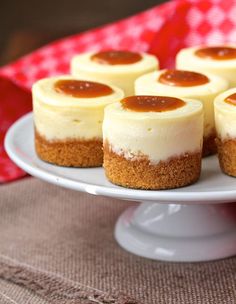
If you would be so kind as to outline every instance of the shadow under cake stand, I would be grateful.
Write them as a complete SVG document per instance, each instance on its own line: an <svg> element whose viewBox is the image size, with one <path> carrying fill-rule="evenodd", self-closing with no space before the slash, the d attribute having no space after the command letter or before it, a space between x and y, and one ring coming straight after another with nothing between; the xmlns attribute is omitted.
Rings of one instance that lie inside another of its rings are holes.
<svg viewBox="0 0 236 304"><path fill-rule="evenodd" d="M225 175L220 171L216 155L204 159L201 177L199 181L193 185L177 189L155 191L127 189L112 184L106 179L103 168L90 168L86 169L62 167L56 166L43 162L36 156L34 148L33 121L32 114L27 114L13 125L6 134L5 145L6 151L10 157L17 165L30 174L51 183L74 190L86 192L95 195L101 195L123 200L140 202L140 206L128 208L118 219L115 229L115 238L122 247L132 253L151 259L173 261L204 261L218 259L231 256L236 254L236 203L236 179Z"/></svg>

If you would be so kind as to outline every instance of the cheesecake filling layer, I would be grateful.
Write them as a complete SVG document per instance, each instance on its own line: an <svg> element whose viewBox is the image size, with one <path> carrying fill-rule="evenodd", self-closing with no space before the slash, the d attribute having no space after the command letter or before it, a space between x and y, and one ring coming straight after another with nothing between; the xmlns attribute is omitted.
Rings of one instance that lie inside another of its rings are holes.
<svg viewBox="0 0 236 304"><path fill-rule="evenodd" d="M104 51L97 53L96 53L91 56L91 60L92 60L100 64L115 65L120 65L133 64L142 60L142 58L141 54L133 52L127 51L121 51L111 50L109 51Z"/></svg>
<svg viewBox="0 0 236 304"><path fill-rule="evenodd" d="M166 71L162 73L159 77L157 81L165 85L171 86L190 87L202 85L208 83L209 83L209 78L203 74L191 71L177 70L166 70Z"/></svg>
<svg viewBox="0 0 236 304"><path fill-rule="evenodd" d="M61 108L59 109L53 106L49 106L45 105L41 100L34 99L33 103L34 113L34 121L37 131L49 141L58 140L76 139L79 138L82 140L86 140L94 138L102 138L102 130L103 112L103 108L93 109L93 110L84 108L86 109Z"/></svg>
<svg viewBox="0 0 236 304"><path fill-rule="evenodd" d="M148 54L144 53L140 53L141 59L135 62L128 64L102 64L96 60L93 60L94 56L97 54L93 52L83 53L84 54L77 55L72 58L71 65L72 72L76 72L78 68L78 73L85 71L97 73L97 74L102 73L113 73L130 74L155 68L158 68L158 60L155 56Z"/></svg>
<svg viewBox="0 0 236 304"><path fill-rule="evenodd" d="M215 47L207 47L198 49L195 51L195 55L201 58L206 59L221 60L225 60L236 59L236 48L232 47L221 46L217 46Z"/></svg>
<svg viewBox="0 0 236 304"><path fill-rule="evenodd" d="M59 80L55 82L54 87L55 91L59 93L60 94L64 94L72 97L79 98L93 98L105 96L110 95L114 92L110 86L103 84L95 82L80 80L62 79L64 80Z"/></svg>
<svg viewBox="0 0 236 304"><path fill-rule="evenodd" d="M220 140L236 139L236 89L234 88L235 89L228 90L225 92L216 97L216 98L214 102L215 112L215 119L217 135Z"/></svg>
<svg viewBox="0 0 236 304"><path fill-rule="evenodd" d="M231 56L231 58L226 59L227 55L225 51L217 52L216 50L215 55L216 56L206 56L199 56L199 54L205 52L204 50L209 48L199 47L200 46L181 49L176 58L176 65L177 69L184 69L184 67L190 66L185 70L191 70L192 66L196 67L197 68L193 70L199 71L199 68L206 68L206 72L209 67L210 67L214 69L227 67L225 68L233 69L235 68L236 60L235 52L236 48L236 45L227 45L223 46L224 45L216 47L214 48L216 49L220 48L227 49L233 49L233 56ZM210 53L211 51L209 47ZM218 59L221 58L223 59ZM202 72L204 71L203 69Z"/></svg>
<svg viewBox="0 0 236 304"><path fill-rule="evenodd" d="M119 155L123 155L127 160L137 160L144 156L148 158L151 164L155 164L173 157L177 157L186 153L197 153L201 152L202 146L203 124L203 119L202 106L200 102L183 99L186 105L171 111L157 112L140 112L124 109L121 103L117 103L109 106L105 109L105 117L103 127L103 133L104 141L108 141L113 152Z"/></svg>
<svg viewBox="0 0 236 304"><path fill-rule="evenodd" d="M186 75L186 71L182 71L181 82L183 85L183 77L184 79L184 83L194 83L194 85L189 86L177 85L173 85L173 83L176 79L176 74L171 73L174 70L163 70L151 73L142 76L137 79L135 83L135 93L138 95L166 95L176 97L184 98L197 99L201 101L203 105L204 113L204 137L206 138L210 136L215 132L214 111L213 102L215 97L222 92L228 89L228 82L224 79L206 72L203 77L197 77L199 84L199 79L202 80L200 85L196 85L196 79L192 74L190 78ZM168 81L172 83L171 84L164 83L159 81L161 77L166 77L166 75L171 75Z"/></svg>
<svg viewBox="0 0 236 304"><path fill-rule="evenodd" d="M104 107L113 102L120 100L124 95L122 91L116 87L110 86L108 87L113 93L103 96L86 98L86 97L79 98L79 97L72 96L61 91L59 93L55 88L55 84L58 81L75 81L75 79L69 76L64 76L41 80L33 86L33 98L34 120L35 126L37 130L43 137L49 141L58 140L76 139L87 140L96 138L97 139L102 139L102 125L104 113ZM74 88L69 90L74 92L75 92Z"/></svg>
<svg viewBox="0 0 236 304"><path fill-rule="evenodd" d="M131 96L125 98L121 101L122 107L127 110L131 110L137 112L163 112L175 110L182 107L186 105L186 103L182 100L178 98L173 97L161 96Z"/></svg>
<svg viewBox="0 0 236 304"><path fill-rule="evenodd" d="M176 59L176 67L179 69L190 70L197 71L204 74L209 72L224 78L229 82L230 87L236 87L236 79L235 75L236 65L236 47L235 43L230 45L225 45L213 47L192 47L183 49L177 54Z"/></svg>
<svg viewBox="0 0 236 304"><path fill-rule="evenodd" d="M140 76L146 73L154 71L159 69L159 64L158 59L154 56L149 54L143 53L135 53L135 59L133 63L130 62L130 59L134 56L127 56L126 63L121 63L121 59L117 56L116 56L119 60L113 58L113 62L120 62L120 64L108 64L111 60L111 58L106 58L106 64L104 60L102 65L101 62L101 57L99 61L97 53L90 52L88 53L81 54L73 57L71 63L71 72L74 76L89 80L95 80L100 79L100 81L113 84L121 88L124 92L126 96L134 95L134 81ZM134 53L128 52L130 54ZM125 59L123 57L122 61ZM127 65L127 60L129 62ZM93 59L97 58L97 60Z"/></svg>
<svg viewBox="0 0 236 304"><path fill-rule="evenodd" d="M216 139L217 144L218 154L220 166L223 172L231 176L236 177L236 89L233 88L221 94L216 98L214 102L215 110L215 116L217 136L217 141Z"/></svg>
<svg viewBox="0 0 236 304"><path fill-rule="evenodd" d="M224 101L234 106L236 106L236 93L232 93L232 94L226 97Z"/></svg>

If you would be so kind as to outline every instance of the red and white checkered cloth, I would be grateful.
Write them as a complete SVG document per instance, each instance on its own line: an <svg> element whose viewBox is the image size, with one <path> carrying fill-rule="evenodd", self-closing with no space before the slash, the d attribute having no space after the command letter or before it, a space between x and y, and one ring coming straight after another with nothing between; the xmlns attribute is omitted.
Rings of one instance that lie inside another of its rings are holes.
<svg viewBox="0 0 236 304"><path fill-rule="evenodd" d="M230 0L224 1L218 0L173 0L164 4L155 7L131 17L109 25L54 42L20 59L15 62L0 69L0 75L5 78L0 79L0 92L1 96L0 111L0 182L6 182L20 177L25 174L11 162L6 155L3 148L3 139L6 131L11 124L19 117L31 109L31 101L30 88L35 81L41 78L61 74L69 73L69 62L74 55L85 51L111 49L123 49L148 52L156 55L160 60L162 67L169 67L173 66L175 55L181 48L194 45L205 44L220 44L228 42L236 42L236 0Z"/></svg>

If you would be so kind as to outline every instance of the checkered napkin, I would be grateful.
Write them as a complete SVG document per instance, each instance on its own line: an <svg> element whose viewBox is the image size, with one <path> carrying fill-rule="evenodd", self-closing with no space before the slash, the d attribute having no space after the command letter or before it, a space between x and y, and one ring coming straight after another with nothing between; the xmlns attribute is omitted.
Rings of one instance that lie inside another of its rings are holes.
<svg viewBox="0 0 236 304"><path fill-rule="evenodd" d="M236 42L236 0L230 0L225 1L217 0L173 0L123 20L80 34L54 42L0 69L0 92L1 96L0 111L0 182L5 182L19 178L25 174L8 159L3 147L3 141L6 130L16 119L31 109L31 99L30 88L35 81L41 78L61 74L69 73L69 63L73 55L87 51L95 51L107 49L124 49L141 52L148 52L156 55L159 59L162 67L173 67L175 54L183 47L202 44L219 44L227 42Z"/></svg>

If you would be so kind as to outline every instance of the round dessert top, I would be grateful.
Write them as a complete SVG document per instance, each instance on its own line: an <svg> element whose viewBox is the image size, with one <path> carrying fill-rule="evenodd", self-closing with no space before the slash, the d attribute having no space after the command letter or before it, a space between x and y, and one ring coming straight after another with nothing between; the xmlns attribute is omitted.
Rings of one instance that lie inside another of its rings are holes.
<svg viewBox="0 0 236 304"><path fill-rule="evenodd" d="M232 105L236 106L236 92L230 95L225 98L225 102L226 102Z"/></svg>
<svg viewBox="0 0 236 304"><path fill-rule="evenodd" d="M215 112L219 110L221 113L222 111L226 114L231 116L232 115L236 118L236 88L232 88L220 94L215 98L214 103L215 108ZM226 115L225 118L226 120Z"/></svg>
<svg viewBox="0 0 236 304"><path fill-rule="evenodd" d="M113 116L125 123L125 121L141 121L141 125L145 122L149 123L157 121L162 121L162 123L169 123L174 124L175 120L179 121L187 119L190 117L195 117L203 114L203 106L201 101L193 99L171 97L167 96L144 96L141 95L137 96L131 96L121 99L120 102L116 102L111 104L106 107L105 111L112 121Z"/></svg>
<svg viewBox="0 0 236 304"><path fill-rule="evenodd" d="M165 159L185 153L200 151L202 143L203 131L203 107L200 101L188 99L181 99L165 96L130 96L121 101L107 106L104 111L103 132L103 137L104 141L108 141L113 151L117 153L120 153L130 160L140 156L147 156L151 162L155 163ZM166 109L173 106L179 105L180 101L180 105L176 109L166 110ZM124 105L133 106L133 102L136 109L125 108ZM152 111L146 111L146 104L149 110L151 106ZM138 107L142 111L136 111Z"/></svg>
<svg viewBox="0 0 236 304"><path fill-rule="evenodd" d="M164 96L168 94L167 96L192 98L196 99L208 96L219 94L223 91L227 90L229 86L228 82L224 78L210 73L206 73L202 74L190 71L180 70L161 70L154 72L148 73L137 78L135 82L135 95L160 95Z"/></svg>
<svg viewBox="0 0 236 304"><path fill-rule="evenodd" d="M213 47L206 47L198 49L195 51L195 55L204 59L223 60L225 60L236 59L236 48L232 47L224 46L217 46Z"/></svg>
<svg viewBox="0 0 236 304"><path fill-rule="evenodd" d="M87 73L96 75L92 77L99 77L98 75L102 74L102 76L109 74L128 74L134 72L139 72L146 73L159 68L159 63L157 58L153 55L145 53L139 53L124 51L107 51L105 52L100 52L96 53L92 52L84 53L74 56L71 61L71 70L72 74L77 75ZM86 79L92 79L91 77Z"/></svg>
<svg viewBox="0 0 236 304"><path fill-rule="evenodd" d="M46 104L49 105L61 107L82 107L86 108L91 107L102 107L112 102L118 101L124 97L123 91L115 86L109 84L84 80L78 79L72 76L65 75L63 76L45 78L38 81L33 85L32 90L34 100L37 100Z"/></svg>
<svg viewBox="0 0 236 304"><path fill-rule="evenodd" d="M205 84L209 82L209 78L203 74L191 71L179 70L166 70L159 76L158 81L166 85L175 86L181 86L186 87L197 86Z"/></svg>
<svg viewBox="0 0 236 304"><path fill-rule="evenodd" d="M232 88L228 90L219 95L215 98L214 103L215 120L217 133L218 137L223 138L221 139L228 138L236 138L236 88Z"/></svg>
<svg viewBox="0 0 236 304"><path fill-rule="evenodd" d="M183 69L187 70L200 71L200 73L206 74L205 71L211 71L217 75L221 75L220 71L226 73L225 79L227 79L227 72L228 68L232 73L236 66L236 43L234 44L230 44L211 46L197 46L186 48L181 49L178 53L176 57L176 65L177 69Z"/></svg>
<svg viewBox="0 0 236 304"><path fill-rule="evenodd" d="M71 79L61 79L57 81L56 81L54 85L54 88L58 93L67 95L78 98L91 98L104 96L109 95L113 93L113 89L109 86L108 85L90 81Z"/></svg>
<svg viewBox="0 0 236 304"><path fill-rule="evenodd" d="M132 64L142 60L142 56L138 53L129 51L121 51L115 50L112 50L108 51L104 51L96 53L91 56L91 60L96 62L100 64L113 65L121 65Z"/></svg>
<svg viewBox="0 0 236 304"><path fill-rule="evenodd" d="M178 108L182 107L186 104L185 103L184 101L178 98L173 97L161 96L129 96L120 101L124 109L127 109L132 111L141 112L161 112L174 110Z"/></svg>

